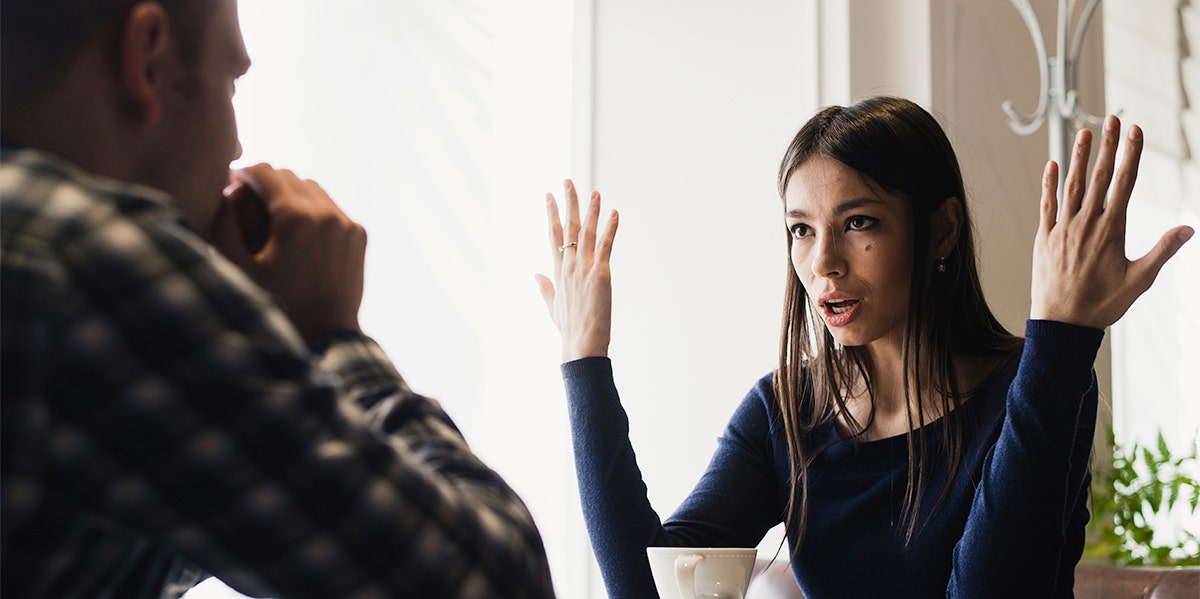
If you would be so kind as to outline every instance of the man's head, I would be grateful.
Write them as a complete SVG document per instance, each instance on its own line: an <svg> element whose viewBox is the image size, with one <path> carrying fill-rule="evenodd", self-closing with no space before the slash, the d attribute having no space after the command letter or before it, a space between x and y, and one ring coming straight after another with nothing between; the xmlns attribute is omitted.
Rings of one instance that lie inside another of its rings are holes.
<svg viewBox="0 0 1200 599"><path fill-rule="evenodd" d="M236 0L4 0L1 20L0 115L5 135L25 145L57 154L95 173L162 189L174 197L200 233L207 236L228 176L228 164L240 154L232 103L234 80L250 66L237 21Z"/></svg>
<svg viewBox="0 0 1200 599"><path fill-rule="evenodd" d="M127 16L130 10L140 0L97 0L85 2L74 0L4 0L0 22L3 50L0 59L2 85L0 89L4 110L17 107L31 96L39 85L83 46L85 40L105 29L111 29ZM172 32L180 42L180 52L193 61L198 58L201 43L200 10L207 3L188 0L160 0L160 4L170 17Z"/></svg>

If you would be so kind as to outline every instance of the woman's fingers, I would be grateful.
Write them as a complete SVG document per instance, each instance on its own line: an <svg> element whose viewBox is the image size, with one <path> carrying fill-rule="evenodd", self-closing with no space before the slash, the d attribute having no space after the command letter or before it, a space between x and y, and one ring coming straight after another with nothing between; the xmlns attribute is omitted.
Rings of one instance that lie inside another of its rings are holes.
<svg viewBox="0 0 1200 599"><path fill-rule="evenodd" d="M1187 226L1178 226L1165 233L1150 251L1142 257L1131 262L1129 268L1135 291L1139 296L1150 287L1165 264L1194 234L1195 230Z"/></svg>
<svg viewBox="0 0 1200 599"><path fill-rule="evenodd" d="M1090 185L1084 196L1082 208L1091 214L1100 214L1105 208L1105 203L1115 166L1116 153L1120 135L1120 120L1114 115L1110 115L1104 120L1101 142L1096 162L1092 174ZM1122 165L1122 171L1129 166L1128 156Z"/></svg>
<svg viewBox="0 0 1200 599"><path fill-rule="evenodd" d="M607 265L610 259L613 245L619 222L619 216L617 210L612 210L605 228L604 233L599 242L596 253L596 263Z"/></svg>
<svg viewBox="0 0 1200 599"><path fill-rule="evenodd" d="M577 192L572 180L564 180L565 202L565 224L560 224L558 208L552 194L547 194L547 209L557 271L552 279L544 275L535 275L535 280L549 312L563 339L563 360L568 361L584 357L607 355L611 325L611 276L608 265L616 230L616 216L614 211L603 231L599 231L600 195L594 191L582 220Z"/></svg>
<svg viewBox="0 0 1200 599"><path fill-rule="evenodd" d="M590 196L589 201L580 236L577 256L585 266L591 264L594 256L597 230L600 208L600 194L594 190Z"/></svg>
<svg viewBox="0 0 1200 599"><path fill-rule="evenodd" d="M563 246L564 259L575 256L577 248L581 226L578 196L572 180L568 179L563 182L567 205L567 221Z"/></svg>
<svg viewBox="0 0 1200 599"><path fill-rule="evenodd" d="M535 280L537 283L541 294L552 317L554 314L555 288L554 284L547 276L540 274L535 274Z"/></svg>
<svg viewBox="0 0 1200 599"><path fill-rule="evenodd" d="M1116 174L1116 180L1109 197L1108 210L1115 225L1125 230L1127 210L1136 180L1143 146L1143 136L1140 128L1135 125L1130 128L1128 133L1121 165ZM1114 137L1119 133L1115 132Z"/></svg>
<svg viewBox="0 0 1200 599"><path fill-rule="evenodd" d="M1146 255L1135 261L1128 260L1125 253L1126 214L1136 180L1142 148L1142 132L1135 126L1130 128L1119 167L1116 158L1120 135L1120 121L1112 116L1106 119L1095 169L1085 189L1084 173L1091 139L1087 131L1081 131L1076 144L1062 202L1055 211L1054 202L1057 174L1056 165L1051 161L1044 173L1040 227L1034 247L1031 317L1062 321L1097 328L1104 328L1116 322L1151 285L1164 265L1195 232L1189 227L1176 227L1166 233Z"/></svg>
<svg viewBox="0 0 1200 599"><path fill-rule="evenodd" d="M547 192L546 197L546 204L549 232L550 243L554 266L554 273L556 277L561 273L562 259L562 252L560 248L563 244L564 235L557 204L553 195Z"/></svg>
<svg viewBox="0 0 1200 599"><path fill-rule="evenodd" d="M603 249L605 258L610 255L615 231L606 229L602 237L599 233L599 220L601 209L601 196L596 190L591 193L586 211L581 217L578 195L572 180L568 179L563 182L567 206L567 218L565 226L559 224L559 215L556 203L552 194L547 194L547 209L556 270L561 276L564 259L570 264L570 270L575 271L578 264L586 270L592 266L598 256L598 251ZM598 247L598 242L606 247Z"/></svg>
<svg viewBox="0 0 1200 599"><path fill-rule="evenodd" d="M1048 234L1054 227L1057 221L1058 205L1057 193L1059 164L1051 160L1047 162L1043 175L1041 205L1041 216L1040 229L1043 234Z"/></svg>
<svg viewBox="0 0 1200 599"><path fill-rule="evenodd" d="M1091 132L1087 129L1083 129L1077 134L1069 167L1065 182L1061 212L1063 216L1072 217L1081 210L1086 183L1087 169L1091 146Z"/></svg>

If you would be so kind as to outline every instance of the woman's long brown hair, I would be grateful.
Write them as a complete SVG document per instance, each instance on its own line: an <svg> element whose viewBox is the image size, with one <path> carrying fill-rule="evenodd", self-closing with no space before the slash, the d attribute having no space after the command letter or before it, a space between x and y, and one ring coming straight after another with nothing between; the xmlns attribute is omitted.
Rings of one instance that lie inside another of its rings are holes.
<svg viewBox="0 0 1200 599"><path fill-rule="evenodd" d="M847 107L833 106L821 110L802 127L789 146L780 166L778 182L780 197L784 197L791 174L811 157L826 156L849 166L877 186L909 202L913 222L912 271L903 345L905 403L911 434L906 435L908 462L904 517L906 543L910 542L924 523L917 520L928 485L931 455L944 454L949 476L934 505L935 512L945 498L961 464L965 432L959 410L965 392L954 368L955 356L1000 356L1019 348L1022 341L1004 329L985 302L977 270L974 237L959 166L951 144L936 120L916 103L895 97L874 97ZM824 325L814 298L808 297L789 259L778 368L773 381L791 462L790 497L784 521L794 540L793 559L799 551L808 523L808 475L813 459L828 446L811 443L811 433L842 417L854 437L868 428L875 414L874 368L863 348L839 346ZM931 215L948 198L960 198L962 205L961 229L952 251L944 257L931 255ZM857 421L847 409L846 383L860 380L866 383L872 407L866 423ZM935 414L944 414L941 439L927 440L925 426ZM912 401L924 389L931 390L941 404L930 414L923 401ZM945 272L934 272L937 258L944 258ZM793 237L785 229L789 257Z"/></svg>

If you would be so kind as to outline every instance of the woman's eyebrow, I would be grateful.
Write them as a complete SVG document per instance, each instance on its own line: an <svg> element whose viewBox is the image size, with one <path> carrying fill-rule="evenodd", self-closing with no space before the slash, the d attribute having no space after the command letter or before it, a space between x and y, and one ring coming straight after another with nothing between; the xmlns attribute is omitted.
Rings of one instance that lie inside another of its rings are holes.
<svg viewBox="0 0 1200 599"><path fill-rule="evenodd" d="M883 201L877 198L869 197L862 197L848 200L842 202L837 205L834 212L838 214L857 209L867 205L884 205ZM805 218L810 217L808 213L800 209L792 209L787 212L787 216L797 218Z"/></svg>

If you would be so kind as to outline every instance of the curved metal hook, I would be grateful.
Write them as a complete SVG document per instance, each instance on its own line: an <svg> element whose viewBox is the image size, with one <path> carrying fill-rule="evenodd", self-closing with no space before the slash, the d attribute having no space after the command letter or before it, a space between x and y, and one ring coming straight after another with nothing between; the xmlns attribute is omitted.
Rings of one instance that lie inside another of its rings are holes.
<svg viewBox="0 0 1200 599"><path fill-rule="evenodd" d="M1039 64L1040 89L1038 106L1032 116L1022 115L1015 109L1012 101L1005 101L1000 108L1009 116L1009 128L1020 135L1029 135L1035 132L1045 120L1047 111L1049 82L1048 59L1040 24L1029 0L1010 0L1024 21L1032 37Z"/></svg>
<svg viewBox="0 0 1200 599"><path fill-rule="evenodd" d="M1063 89L1059 90L1061 96L1057 98L1057 111L1062 118L1068 118L1075 114L1080 108L1077 92L1073 84L1068 90L1064 82ZM1063 80L1067 78L1065 71L1069 68L1073 69L1073 65L1064 65L1061 67L1064 71Z"/></svg>
<svg viewBox="0 0 1200 599"><path fill-rule="evenodd" d="M1079 21L1076 25L1070 49L1069 58L1072 64L1076 63L1080 55L1083 42L1090 22L1098 5L1100 0L1089 0L1082 13Z"/></svg>
<svg viewBox="0 0 1200 599"><path fill-rule="evenodd" d="M1089 25L1099 4L1100 0L1090 0L1083 10L1074 31L1069 52L1069 61L1066 66L1070 69L1071 81L1071 89L1074 90L1078 87L1076 66ZM1070 104L1074 118L1088 126L1097 127L1103 123L1103 118L1092 115L1083 109L1077 99L1075 91L1070 91L1071 99Z"/></svg>
<svg viewBox="0 0 1200 599"><path fill-rule="evenodd" d="M1041 106L1046 102L1041 102L1039 110L1031 117L1027 117L1018 113L1011 101L1004 101L1001 106L1002 110L1007 114L1009 118L1008 125L1011 130L1020 135L1025 136L1031 135L1037 131L1045 121L1046 117L1046 111Z"/></svg>

